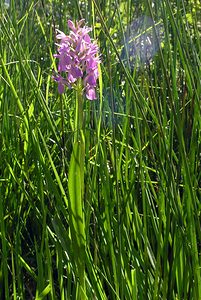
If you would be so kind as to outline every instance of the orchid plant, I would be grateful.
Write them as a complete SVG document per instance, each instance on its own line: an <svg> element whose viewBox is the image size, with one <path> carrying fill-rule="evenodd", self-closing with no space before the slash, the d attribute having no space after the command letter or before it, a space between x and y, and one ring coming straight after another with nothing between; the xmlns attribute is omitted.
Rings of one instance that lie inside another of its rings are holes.
<svg viewBox="0 0 201 300"><path fill-rule="evenodd" d="M76 104L73 148L69 166L68 179L69 201L69 218L70 236L72 243L72 254L76 263L75 269L75 273L78 279L77 282L77 297L75 298L81 300L86 299L85 274L86 234L84 211L84 168L85 146L85 140L83 126L83 95L86 95L87 99L92 100L96 99L96 84L99 74L98 69L98 65L100 61L98 54L98 46L95 41L92 42L89 34L91 28L84 26L84 18L75 24L70 20L68 20L68 26L70 30L70 34L68 35L59 30L56 38L60 41L58 45L58 53L53 56L59 59L58 68L58 73L52 77L58 84L58 90L60 94L64 93L66 85L69 88L75 88L76 92Z"/></svg>

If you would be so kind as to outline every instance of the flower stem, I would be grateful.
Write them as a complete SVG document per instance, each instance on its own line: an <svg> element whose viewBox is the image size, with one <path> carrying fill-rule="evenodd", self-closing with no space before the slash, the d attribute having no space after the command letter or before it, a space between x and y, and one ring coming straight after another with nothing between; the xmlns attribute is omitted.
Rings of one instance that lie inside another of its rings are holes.
<svg viewBox="0 0 201 300"><path fill-rule="evenodd" d="M85 142L83 128L83 107L82 86L80 80L77 85L76 96L76 104L75 125L75 129L73 147L73 151L72 151L69 169L69 177L68 184L70 200L69 207L70 216L69 214L70 227L72 243L72 251L75 264L76 268L76 274L78 278L77 295L76 299L82 300L86 299L85 276L85 250L86 240L85 231L84 206L84 169L85 147Z"/></svg>
<svg viewBox="0 0 201 300"><path fill-rule="evenodd" d="M74 143L75 141L80 142L84 142L83 129L83 104L82 89L82 85L81 80L78 80L76 92L76 111L75 128L75 136Z"/></svg>

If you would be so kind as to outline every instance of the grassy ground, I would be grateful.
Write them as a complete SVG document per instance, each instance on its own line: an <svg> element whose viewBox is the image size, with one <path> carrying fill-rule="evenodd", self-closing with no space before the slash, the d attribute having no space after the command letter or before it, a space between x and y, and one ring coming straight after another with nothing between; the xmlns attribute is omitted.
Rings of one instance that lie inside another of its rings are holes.
<svg viewBox="0 0 201 300"><path fill-rule="evenodd" d="M0 7L0 174L0 299L79 299L78 291L80 287L79 272L75 267L78 253L74 253L73 238L69 230L69 205L68 174L74 129L75 95L74 90L67 90L63 96L58 95L56 83L52 81L52 71L57 68L53 55L56 51L55 40L55 27L67 32L66 20L85 18L88 24L94 28L93 35L98 41L101 54L101 75L99 81L98 101L84 101L85 138L86 142L84 208L86 242L85 257L85 299L187 299L196 300L201 299L201 151L201 41L201 6L199 0L160 0L156 1L106 0L62 1L58 0L36 1L11 0L10 7L6 9L2 0Z"/></svg>

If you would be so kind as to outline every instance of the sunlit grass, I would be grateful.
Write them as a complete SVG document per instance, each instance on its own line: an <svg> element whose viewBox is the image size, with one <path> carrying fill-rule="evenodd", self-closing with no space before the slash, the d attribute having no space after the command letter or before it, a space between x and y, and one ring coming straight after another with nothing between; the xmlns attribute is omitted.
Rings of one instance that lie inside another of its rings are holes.
<svg viewBox="0 0 201 300"><path fill-rule="evenodd" d="M0 299L77 299L77 289L79 282L70 231L68 176L74 130L75 103L76 97L73 90L66 90L65 95L58 95L57 86L52 80L52 74L56 67L53 55L56 51L55 40L55 28L66 31L66 20L85 18L89 26L93 26L93 31L101 50L101 76L99 82L99 100L84 102L85 166L84 216L86 232L85 275L86 293L87 299L201 299L201 281L200 256L201 234L200 228L201 194L201 96L200 68L201 52L201 24L200 20L201 8L199 1L154 1L125 1L95 0L70 2L65 5L60 1L12 1L9 8L5 8L1 0L0 5L0 184ZM140 42L148 43L149 47L139 46ZM151 29L146 30L145 21Z"/></svg>

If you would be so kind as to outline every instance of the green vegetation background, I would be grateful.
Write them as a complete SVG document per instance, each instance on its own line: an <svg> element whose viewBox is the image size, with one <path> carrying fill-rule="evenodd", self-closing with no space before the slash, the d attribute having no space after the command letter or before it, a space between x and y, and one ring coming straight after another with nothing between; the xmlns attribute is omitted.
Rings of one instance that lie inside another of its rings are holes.
<svg viewBox="0 0 201 300"><path fill-rule="evenodd" d="M75 271L75 264L69 227L68 202L68 170L71 153L74 123L75 95L73 90L67 90L64 96L58 96L56 83L52 81L52 72L57 68L53 55L56 51L55 27L67 32L66 20L85 18L89 26L93 27L93 35L98 41L102 59L98 101L84 101L85 135L86 141L84 213L86 225L87 246L85 259L86 299L186 299L201 300L201 104L201 6L199 0L148 0L134 1L130 0L40 1L11 0L10 7L6 9L2 0L0 4L0 293L0 299L76 299L80 276ZM146 61L134 60L128 42L125 33L130 24L141 16L149 16L157 25L151 28L153 38L159 25L163 36L158 41L159 49L152 59Z"/></svg>

